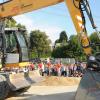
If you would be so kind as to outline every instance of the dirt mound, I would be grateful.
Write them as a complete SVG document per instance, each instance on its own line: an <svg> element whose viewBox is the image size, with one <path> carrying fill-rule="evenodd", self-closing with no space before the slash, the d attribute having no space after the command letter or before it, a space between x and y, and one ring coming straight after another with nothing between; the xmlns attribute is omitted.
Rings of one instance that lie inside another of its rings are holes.
<svg viewBox="0 0 100 100"><path fill-rule="evenodd" d="M69 77L62 77L50 76L51 77L46 77L46 79L45 80L41 82L36 84L37 87L37 85L40 86L67 86L78 85L80 82L81 78Z"/></svg>

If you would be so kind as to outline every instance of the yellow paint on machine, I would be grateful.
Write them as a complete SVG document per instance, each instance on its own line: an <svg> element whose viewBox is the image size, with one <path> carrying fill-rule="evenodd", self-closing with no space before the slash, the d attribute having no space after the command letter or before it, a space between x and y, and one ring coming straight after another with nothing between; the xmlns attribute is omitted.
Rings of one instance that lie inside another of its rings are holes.
<svg viewBox="0 0 100 100"><path fill-rule="evenodd" d="M0 17L3 17L1 18L6 17L12 16L10 17L18 15L32 11L42 8L49 6L54 5L61 2L64 2L64 0L12 0L9 2L2 5L4 6L0 5Z"/></svg>
<svg viewBox="0 0 100 100"><path fill-rule="evenodd" d="M83 47L83 49L86 55L88 55L91 54L92 50L89 43L89 40L88 37L86 33L84 33L84 37L82 36L82 31L84 29L84 25L82 24L82 16L80 10L78 9L73 5L73 1L72 0L65 0L67 6L71 17L77 32L77 35L80 36L80 40L82 43L81 44L82 44L82 46L85 46L86 48ZM80 0L76 0L76 4L78 6L79 5L79 2ZM84 37L86 37L84 38ZM87 46L87 47L86 46Z"/></svg>
<svg viewBox="0 0 100 100"><path fill-rule="evenodd" d="M28 62L22 62L20 63L14 63L10 64L12 63L9 64L5 64L5 67L9 68L14 67L20 67L29 66L31 64Z"/></svg>

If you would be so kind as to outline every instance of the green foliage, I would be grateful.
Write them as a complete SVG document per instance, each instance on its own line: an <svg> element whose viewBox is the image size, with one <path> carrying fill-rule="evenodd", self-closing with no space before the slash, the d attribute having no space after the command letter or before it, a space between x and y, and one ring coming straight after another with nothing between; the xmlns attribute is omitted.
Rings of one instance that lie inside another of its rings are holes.
<svg viewBox="0 0 100 100"><path fill-rule="evenodd" d="M23 25L21 25L20 23L16 25L16 27L24 29L25 29L27 28Z"/></svg>
<svg viewBox="0 0 100 100"><path fill-rule="evenodd" d="M70 50L74 52L72 53L80 53L81 49L80 51L81 48L80 47L79 40L77 35L71 35L69 39L69 45L68 45Z"/></svg>
<svg viewBox="0 0 100 100"><path fill-rule="evenodd" d="M6 19L5 23L5 27L9 28L16 27L24 29L25 29L27 28L23 25L19 23L18 25L17 22L12 18L10 19Z"/></svg>
<svg viewBox="0 0 100 100"><path fill-rule="evenodd" d="M55 42L55 44L57 43L61 43L60 42L58 38Z"/></svg>
<svg viewBox="0 0 100 100"><path fill-rule="evenodd" d="M72 57L76 58L78 60L85 61L86 59L85 55L83 51L79 40L77 35L72 35L69 37L69 41L67 38L67 44L65 45L62 44L62 40L63 42L62 37L65 41L64 34L63 36L61 35L62 33L61 31L60 38L55 41L55 44L60 43L61 44L58 48L56 45L52 53L52 56L56 58L59 58ZM95 43L93 44L97 43L100 43L100 41L96 33L95 32L91 34L90 37L91 43ZM93 53L95 54L97 51L100 52L100 46L98 47L94 45L92 46L93 48Z"/></svg>
<svg viewBox="0 0 100 100"><path fill-rule="evenodd" d="M6 19L5 23L5 27L9 28L14 27L16 27L16 21L12 18L10 19Z"/></svg>
<svg viewBox="0 0 100 100"><path fill-rule="evenodd" d="M47 54L51 52L51 50L50 46L51 40L48 39L48 37L45 32L42 32L38 30L34 30L36 31L32 31L30 34L30 49L37 53L37 57L43 57L45 55L49 55Z"/></svg>
<svg viewBox="0 0 100 100"><path fill-rule="evenodd" d="M96 32L95 32L90 35L90 39L92 43L100 43L100 41L98 37Z"/></svg>
<svg viewBox="0 0 100 100"><path fill-rule="evenodd" d="M62 31L60 34L59 42L61 43L65 43L69 40L68 39L67 35L65 31Z"/></svg>
<svg viewBox="0 0 100 100"><path fill-rule="evenodd" d="M93 50L94 55L96 52L100 52L100 46L96 46L95 44L98 43L100 43L100 41L95 31L94 34L93 32L90 36L90 40L92 44L93 43L95 45L92 46Z"/></svg>
<svg viewBox="0 0 100 100"><path fill-rule="evenodd" d="M55 42L55 44L56 46L56 43L60 43L65 44L67 43L68 39L67 35L65 31L62 31L60 34L59 40L58 38Z"/></svg>
<svg viewBox="0 0 100 100"><path fill-rule="evenodd" d="M78 39L77 35L71 35L69 39L69 42L67 37L66 39L66 44L65 42L66 45L64 45L63 39L61 43L60 40L61 39L56 40L55 44L56 43L57 45L57 41L59 43L60 41L61 45L60 47L55 47L55 48L52 53L52 56L56 58L73 58L73 57L77 59L83 59L83 53L81 47L79 43L79 39ZM61 36L61 35L60 33L60 37L63 37L65 39L63 36L65 35Z"/></svg>
<svg viewBox="0 0 100 100"><path fill-rule="evenodd" d="M68 50L67 46L60 46L62 47L58 47L54 49L52 53L52 57L57 58L71 58L73 56L69 54L72 53Z"/></svg>
<svg viewBox="0 0 100 100"><path fill-rule="evenodd" d="M59 40L58 38L55 42L55 48L52 53L52 57L57 58L63 58L70 57L70 56L67 52L68 47L67 49L68 42L68 38L67 35L65 31L63 31L60 33Z"/></svg>

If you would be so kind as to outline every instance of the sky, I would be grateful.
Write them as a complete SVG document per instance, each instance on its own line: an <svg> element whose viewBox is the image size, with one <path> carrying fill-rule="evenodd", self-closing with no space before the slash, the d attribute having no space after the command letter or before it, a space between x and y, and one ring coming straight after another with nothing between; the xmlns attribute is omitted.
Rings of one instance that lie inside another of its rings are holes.
<svg viewBox="0 0 100 100"><path fill-rule="evenodd" d="M65 4L66 3L61 3L53 6L51 6L38 10L34 11L24 14L13 17L16 21L18 23L22 23L20 24L25 25L28 31L28 35L32 30L38 30L38 29L44 32L46 32L46 33L52 41L53 44L55 40L59 38L59 33L60 35L61 31L66 31L66 32L68 36L69 37L74 34L75 36L76 32L70 16L67 8ZM99 31L100 31L100 0L88 0L90 4L91 9L93 16L95 22L97 26ZM88 32L89 36L93 31L94 33L94 31L91 26L88 18L86 16L86 20ZM4 1L2 0L0 0L0 1Z"/></svg>

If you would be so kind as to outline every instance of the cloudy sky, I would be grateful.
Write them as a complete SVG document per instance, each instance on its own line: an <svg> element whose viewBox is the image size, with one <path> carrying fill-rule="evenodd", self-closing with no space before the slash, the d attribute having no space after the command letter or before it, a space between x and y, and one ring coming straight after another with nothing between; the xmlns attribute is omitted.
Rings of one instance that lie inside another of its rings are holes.
<svg viewBox="0 0 100 100"><path fill-rule="evenodd" d="M53 42L60 37L59 36L59 35L61 31L65 30L67 33L68 37L73 34L76 34L76 32L72 22L66 6L65 3L61 3L59 4L45 8L35 11L24 14L18 16L12 17L18 22L16 23L20 23L24 25L25 25L28 31L28 33L33 30L39 29L40 30L46 32L49 37L52 41ZM100 0L89 0L90 4L94 19L97 25L99 30L100 30ZM87 17L86 16L87 21L87 25L88 33L90 34L95 30L93 30ZM2 0L0 0L0 1L4 1Z"/></svg>

